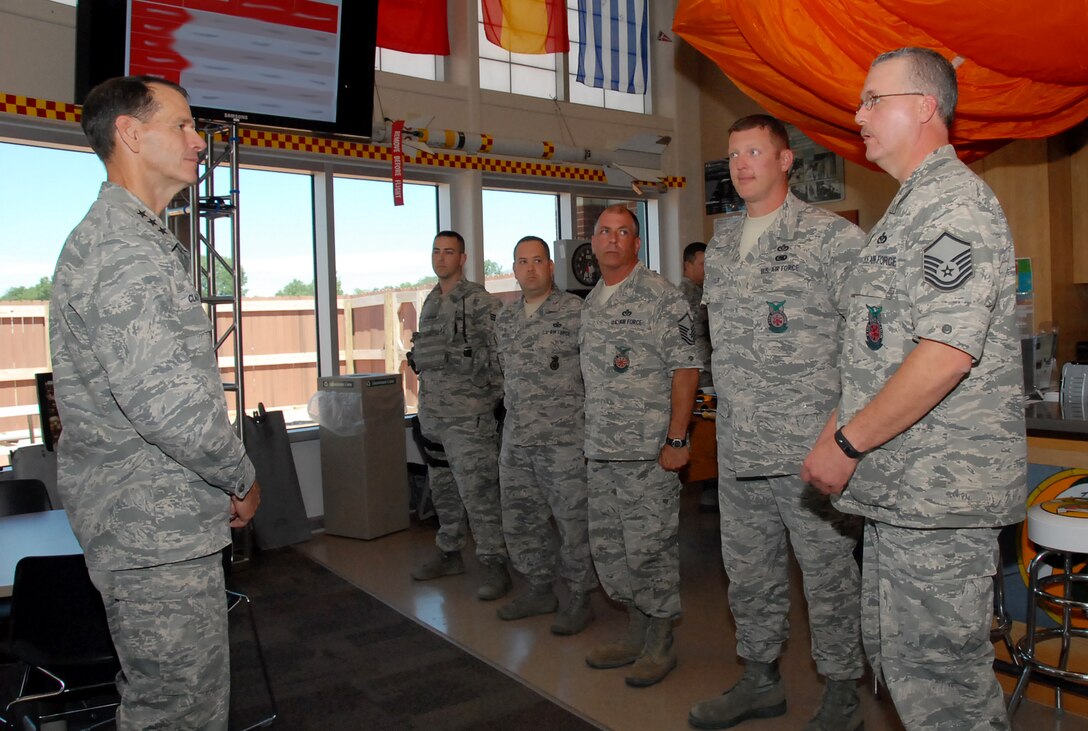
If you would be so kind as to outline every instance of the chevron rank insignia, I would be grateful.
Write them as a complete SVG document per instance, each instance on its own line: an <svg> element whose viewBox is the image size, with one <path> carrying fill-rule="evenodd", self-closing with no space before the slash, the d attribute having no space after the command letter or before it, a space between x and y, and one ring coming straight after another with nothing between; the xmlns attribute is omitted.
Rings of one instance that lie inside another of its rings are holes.
<svg viewBox="0 0 1088 731"><path fill-rule="evenodd" d="M689 345L694 344L693 322L690 314L685 314L678 322L678 327L680 336L685 343Z"/></svg>
<svg viewBox="0 0 1088 731"><path fill-rule="evenodd" d="M924 250L924 280L939 290L948 291L957 289L973 275L972 251L970 244L945 232Z"/></svg>

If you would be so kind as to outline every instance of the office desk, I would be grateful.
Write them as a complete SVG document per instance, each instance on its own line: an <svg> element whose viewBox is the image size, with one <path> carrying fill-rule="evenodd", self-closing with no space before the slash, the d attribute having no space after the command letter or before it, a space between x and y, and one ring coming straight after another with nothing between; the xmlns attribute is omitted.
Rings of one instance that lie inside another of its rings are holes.
<svg viewBox="0 0 1088 731"><path fill-rule="evenodd" d="M30 556L80 554L82 550L75 537L64 510L53 510L42 512L0 517L0 597L11 597L15 566L22 557Z"/></svg>

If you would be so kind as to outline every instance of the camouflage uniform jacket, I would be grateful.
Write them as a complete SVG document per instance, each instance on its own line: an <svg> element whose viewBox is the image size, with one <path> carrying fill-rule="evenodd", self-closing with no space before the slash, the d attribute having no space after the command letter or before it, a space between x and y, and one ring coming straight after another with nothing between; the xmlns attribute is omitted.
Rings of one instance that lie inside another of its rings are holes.
<svg viewBox="0 0 1088 731"><path fill-rule="evenodd" d="M151 566L207 556L228 544L229 494L243 496L255 479L253 467L228 419L223 386L212 347L210 322L190 281L186 252L158 218L126 189L107 182L82 222L70 233L57 262L51 301L50 338L56 399L63 427L58 449L58 489L91 570L116 570Z"/></svg>
<svg viewBox="0 0 1088 731"><path fill-rule="evenodd" d="M1026 447L1020 348L1015 318L1015 261L1010 231L1000 205L986 184L957 159L952 146L943 146L928 156L903 184L854 265L841 301L848 311L843 350L841 423L845 423L874 397L922 337L969 353L975 363L969 375L940 403L905 432L863 457L837 506L842 510L907 528L969 528L1008 525L1024 519L1026 494Z"/></svg>
<svg viewBox="0 0 1088 731"><path fill-rule="evenodd" d="M425 299L419 319L419 331L413 334L413 358L420 375L420 411L433 418L475 416L492 411L502 396L502 375L498 365L494 337L494 321L502 303L477 283L462 279L444 296L437 284Z"/></svg>
<svg viewBox="0 0 1088 731"><path fill-rule="evenodd" d="M676 287L640 262L604 304L600 304L604 283L603 278L589 294L583 307L579 341L581 366L586 392L586 458L601 460L656 460L665 439L671 413L672 373L680 369L699 368L699 353L694 341L692 318L687 303Z"/></svg>
<svg viewBox="0 0 1088 731"><path fill-rule="evenodd" d="M497 316L495 328L499 357L504 379L506 415L503 443L520 445L582 444L584 440L584 390L578 352L578 339L582 302L579 297L553 288L547 298L533 314L526 318L523 296L505 305Z"/></svg>
<svg viewBox="0 0 1088 731"><path fill-rule="evenodd" d="M703 301L704 287L683 276L680 282L679 289L687 302L693 318L696 343L700 350L701 357L700 364L702 369L699 379L699 387L712 386L711 367L711 346L709 337L707 308Z"/></svg>
<svg viewBox="0 0 1088 731"><path fill-rule="evenodd" d="M714 379L719 398L719 419L728 419L728 427L719 430L719 448L740 477L796 473L839 398L838 354L843 318L837 307L837 293L864 242L864 232L840 216L802 201L789 193L776 218L743 260L738 259L743 217L732 219L714 237L706 250L704 296L709 313Z"/></svg>

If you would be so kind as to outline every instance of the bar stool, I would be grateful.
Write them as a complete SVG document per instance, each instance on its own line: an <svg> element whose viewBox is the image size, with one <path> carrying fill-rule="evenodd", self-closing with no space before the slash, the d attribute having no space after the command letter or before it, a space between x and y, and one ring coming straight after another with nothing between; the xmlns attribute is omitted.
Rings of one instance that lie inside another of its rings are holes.
<svg viewBox="0 0 1088 731"><path fill-rule="evenodd" d="M1088 673L1077 672L1068 668L1071 641L1075 638L1088 639L1088 629L1072 627L1072 611L1088 612L1088 601L1074 599L1074 586L1088 593L1088 575L1073 574L1074 554L1088 553L1088 498L1071 497L1046 501L1029 508L1027 515L1028 538L1040 549L1029 565L1028 601L1025 636L1016 644L1022 665L1020 677L1009 702L1008 712L1011 718L1016 711L1033 672L1039 672L1059 679L1088 684ZM1060 608L1062 619L1060 628L1036 629L1037 608L1040 603ZM1038 644L1053 640L1061 640L1060 654L1056 665L1039 660L1036 656ZM1039 573L1052 556L1061 560L1062 573L1041 577ZM1056 690L1056 709L1062 711L1062 691L1060 685ZM1056 593L1049 593L1047 589L1056 589Z"/></svg>

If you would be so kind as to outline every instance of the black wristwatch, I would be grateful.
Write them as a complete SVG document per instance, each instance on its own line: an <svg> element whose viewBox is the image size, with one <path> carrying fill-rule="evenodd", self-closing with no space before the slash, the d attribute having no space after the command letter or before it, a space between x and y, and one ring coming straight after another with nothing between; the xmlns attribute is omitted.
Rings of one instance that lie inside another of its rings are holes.
<svg viewBox="0 0 1088 731"><path fill-rule="evenodd" d="M834 439L836 443L845 455L850 458L857 460L861 458L864 454L856 449L845 436L841 427L834 434Z"/></svg>
<svg viewBox="0 0 1088 731"><path fill-rule="evenodd" d="M665 441L665 445L674 448L683 448L688 446L688 440L686 436L682 438L675 438L667 437Z"/></svg>

